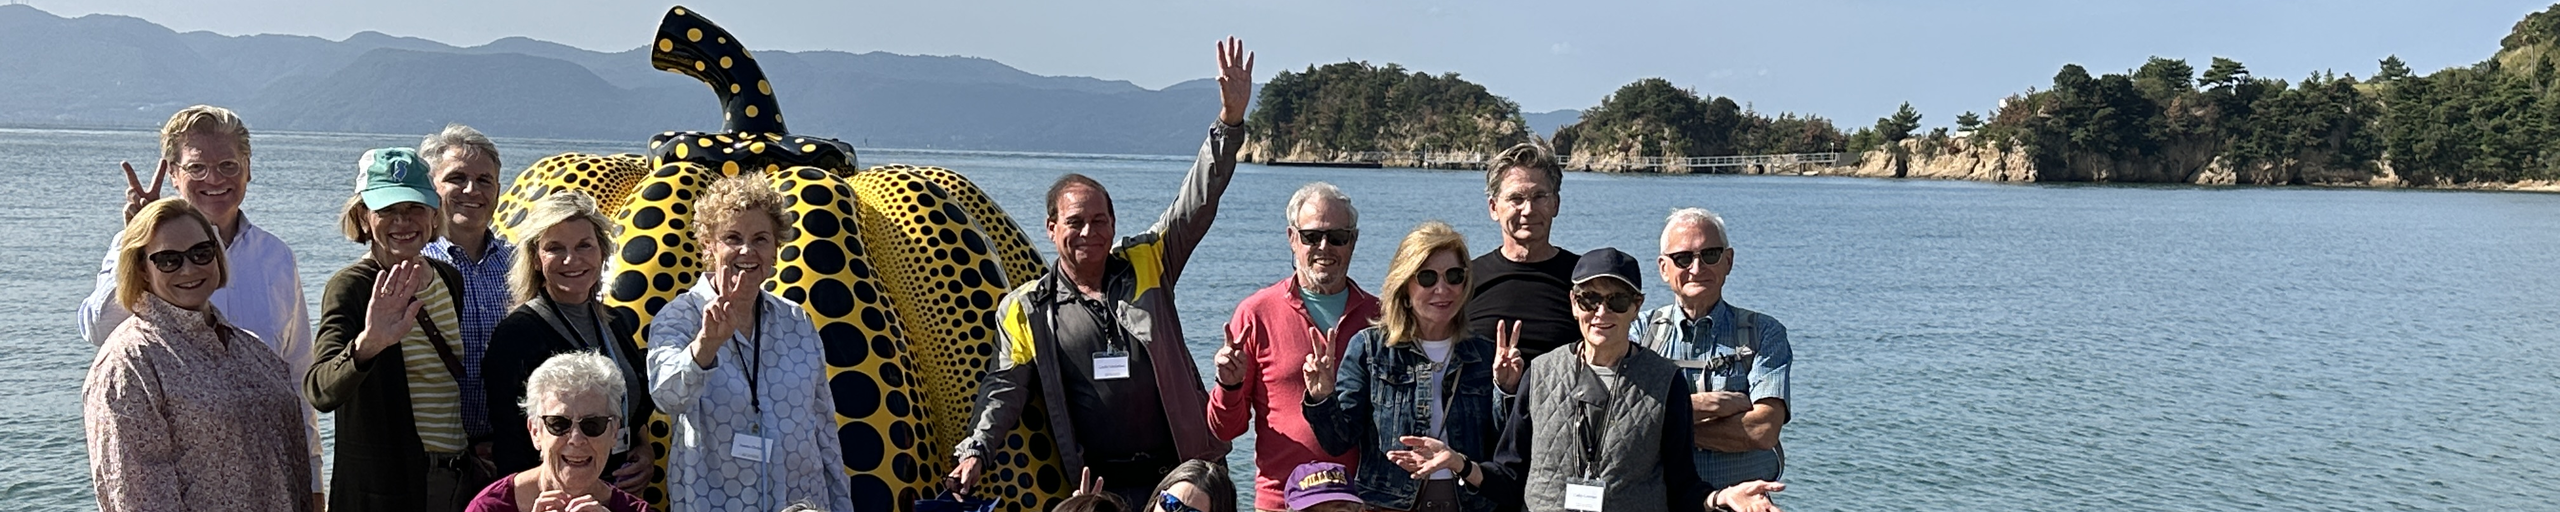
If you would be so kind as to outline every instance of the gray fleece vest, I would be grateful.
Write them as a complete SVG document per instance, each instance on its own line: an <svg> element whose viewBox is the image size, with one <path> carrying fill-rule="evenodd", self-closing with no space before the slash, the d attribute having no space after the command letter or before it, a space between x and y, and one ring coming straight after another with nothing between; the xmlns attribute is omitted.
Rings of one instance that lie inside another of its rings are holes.
<svg viewBox="0 0 2560 512"><path fill-rule="evenodd" d="M1665 410L1680 376L1676 365L1645 346L1632 346L1618 368L1623 378L1610 390L1598 466L1588 473L1606 483L1603 507L1608 512L1661 512L1670 510L1659 464ZM1566 483L1584 477L1585 459L1580 436L1577 389L1588 371L1570 346L1539 356L1531 365L1527 397L1532 418L1532 456L1524 496L1528 510L1536 512L1563 512Z"/></svg>

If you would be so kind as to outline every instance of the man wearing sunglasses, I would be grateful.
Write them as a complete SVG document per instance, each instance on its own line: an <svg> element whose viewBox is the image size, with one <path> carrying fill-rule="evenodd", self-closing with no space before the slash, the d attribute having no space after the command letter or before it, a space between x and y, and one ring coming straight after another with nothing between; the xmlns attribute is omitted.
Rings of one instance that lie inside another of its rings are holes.
<svg viewBox="0 0 2560 512"><path fill-rule="evenodd" d="M1672 212L1661 235L1661 253L1656 262L1661 277L1674 294L1677 302L1647 312L1642 319L1640 338L1647 347L1679 362L1684 377L1697 392L1692 395L1694 462L1705 489L1718 489L1753 480L1778 481L1785 463L1778 433L1789 417L1788 398L1792 355L1784 325L1774 318L1727 304L1721 294L1734 260L1722 217L1702 208L1685 208Z"/></svg>
<svg viewBox="0 0 2560 512"><path fill-rule="evenodd" d="M119 229L145 205L163 198L165 185L174 185L175 196L185 198L214 225L229 263L229 280L211 295L209 303L222 312L224 319L252 333L284 360L290 372L286 377L297 383L314 360L313 334L293 251L280 238L254 224L240 209L252 178L250 134L243 120L229 109L198 104L175 113L162 127L159 137L160 156L146 189L140 173L129 163L122 165L127 181ZM112 299L116 280L116 254L112 249L102 261L93 293L81 303L76 323L86 340L100 344L133 314ZM314 470L311 482L315 504L320 498L321 437L317 431L316 414L306 402L303 408L308 439L307 454Z"/></svg>
<svg viewBox="0 0 2560 512"><path fill-rule="evenodd" d="M1563 174L1552 153L1542 146L1525 142L1501 152L1487 166L1485 191L1489 213L1500 229L1500 246L1470 261L1469 270L1475 277L1464 312L1470 333L1492 333L1510 330L1505 324L1517 325L1522 359L1531 359L1579 338L1566 298L1570 274L1581 256L1553 245L1549 236L1560 206L1559 189Z"/></svg>
<svg viewBox="0 0 2560 512"><path fill-rule="evenodd" d="M1353 334L1367 328L1379 312L1379 299L1362 289L1347 275L1358 238L1358 212L1348 197L1332 184L1317 182L1299 188L1286 205L1285 243L1290 246L1294 273L1244 299L1237 307L1226 329L1225 343L1214 356L1217 387L1211 389L1207 412L1209 428L1222 439L1231 441L1245 432L1248 425L1256 425L1254 509L1269 512L1291 511L1286 496L1288 477L1303 464L1322 462L1349 466L1357 463L1358 451L1335 455L1323 451L1300 407L1307 386L1299 369L1323 336L1333 351L1325 356L1339 359Z"/></svg>

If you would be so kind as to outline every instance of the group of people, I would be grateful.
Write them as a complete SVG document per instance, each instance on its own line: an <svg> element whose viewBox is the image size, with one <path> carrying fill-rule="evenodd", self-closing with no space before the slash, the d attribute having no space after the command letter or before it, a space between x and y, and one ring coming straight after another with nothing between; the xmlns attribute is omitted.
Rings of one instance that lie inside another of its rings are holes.
<svg viewBox="0 0 2560 512"><path fill-rule="evenodd" d="M702 275L645 323L600 303L615 226L585 194L557 191L534 202L510 239L491 227L502 167L496 145L470 127L450 126L417 146L365 151L339 222L345 238L367 249L325 283L316 324L304 305L292 250L240 211L253 176L247 124L228 109L199 105L177 112L160 131L161 159L148 187L130 164L123 225L78 316L82 335L100 347L83 390L90 459L101 510L634 511L661 463L675 510L853 510L819 335L802 307L760 288L794 233L785 198L754 173L716 180L695 204L692 228L705 253ZM1547 149L1526 143L1503 152L1486 168L1486 210L1502 230L1498 247L1475 257L1450 225L1426 221L1403 236L1375 294L1347 274L1362 232L1352 198L1333 185L1309 182L1287 200L1282 233L1295 270L1237 305L1205 380L1185 344L1175 290L1234 173L1252 81L1252 57L1233 38L1219 44L1221 110L1173 202L1146 232L1121 238L1109 190L1088 176L1062 175L1046 192L1043 227L1058 256L1043 275L1026 277L996 305L991 358L944 487L966 497L1023 413L1042 413L1078 489L1061 511L1240 512L1223 461L1235 436L1256 432L1252 510L1411 510L1417 512L1770 510L1782 470L1791 350L1778 320L1725 303L1721 293L1735 256L1720 216L1695 207L1671 213L1655 263L1674 303L1646 312L1638 261L1613 247L1574 254L1548 242L1563 175ZM655 411L673 416L666 453L657 453L633 426ZM316 413L335 413L333 473L324 481Z"/></svg>

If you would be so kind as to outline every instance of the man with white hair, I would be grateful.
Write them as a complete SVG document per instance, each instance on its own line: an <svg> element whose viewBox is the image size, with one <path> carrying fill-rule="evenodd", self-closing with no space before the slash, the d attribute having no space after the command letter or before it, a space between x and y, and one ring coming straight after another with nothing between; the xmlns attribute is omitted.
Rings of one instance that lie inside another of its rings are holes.
<svg viewBox="0 0 2560 512"><path fill-rule="evenodd" d="M1695 392L1691 399L1694 461L1704 488L1719 489L1754 480L1778 481L1785 463L1778 433L1789 418L1788 399L1792 353L1784 326L1775 318L1728 304L1722 294L1735 260L1722 217L1701 208L1682 208L1669 215L1661 239L1657 267L1664 282L1674 293L1676 303L1648 311L1639 322L1642 343L1678 363Z"/></svg>
<svg viewBox="0 0 2560 512"><path fill-rule="evenodd" d="M465 374L460 376L463 424L477 462L483 463L483 470L491 470L491 426L486 403L486 385L480 373L491 335L499 321L513 308L507 278L517 247L496 233L490 224L500 190L501 160L493 141L478 131L462 124L450 124L441 131L422 140L418 153L426 161L442 208L445 235L424 248L424 256L453 265L463 276L464 285L457 298L461 348L459 354Z"/></svg>
<svg viewBox="0 0 2560 512"><path fill-rule="evenodd" d="M1358 212L1348 197L1330 183L1310 182L1298 190L1286 204L1284 238L1292 253L1293 273L1240 302L1226 328L1225 344L1214 355L1217 386L1211 389L1207 413L1209 427L1219 438L1231 441L1252 425L1256 427L1254 509L1271 512L1291 510L1286 501L1287 478L1303 463L1328 462L1348 466L1358 463L1358 451L1335 455L1323 450L1301 411L1306 385L1299 369L1315 347L1317 337L1322 336L1332 350L1328 357L1340 358L1352 335L1366 328L1379 313L1380 299L1363 290L1347 275L1358 238Z"/></svg>

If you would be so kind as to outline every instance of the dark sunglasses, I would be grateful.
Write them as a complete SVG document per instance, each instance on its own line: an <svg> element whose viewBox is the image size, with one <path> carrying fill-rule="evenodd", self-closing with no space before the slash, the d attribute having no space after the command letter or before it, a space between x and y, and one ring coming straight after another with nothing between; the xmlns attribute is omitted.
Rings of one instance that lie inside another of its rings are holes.
<svg viewBox="0 0 2560 512"><path fill-rule="evenodd" d="M213 264L221 247L212 241L206 241L195 245L183 251L173 250L165 250L150 254L147 258L161 273L174 273L182 267L182 263L204 266Z"/></svg>
<svg viewBox="0 0 2560 512"><path fill-rule="evenodd" d="M1296 230L1299 242L1303 245L1316 246L1319 240L1323 241L1337 247L1347 245L1357 240L1358 231L1355 227L1329 230L1303 229Z"/></svg>
<svg viewBox="0 0 2560 512"><path fill-rule="evenodd" d="M1730 249L1722 246L1700 249L1693 251L1668 253L1664 255L1674 265L1679 268L1686 269L1691 268L1693 263L1701 262L1706 265L1714 265L1720 263L1723 254Z"/></svg>
<svg viewBox="0 0 2560 512"><path fill-rule="evenodd" d="M1465 267L1454 267L1442 271L1428 270L1420 270L1415 275L1415 282L1426 289L1437 286L1443 281L1441 277L1446 276L1446 283L1452 286L1464 286L1468 277Z"/></svg>
<svg viewBox="0 0 2560 512"><path fill-rule="evenodd" d="M1584 311L1597 311L1605 303L1610 312L1617 313L1625 313L1631 311L1643 297L1637 294L1610 294L1604 295L1597 292L1581 292L1574 295L1574 301L1577 307Z"/></svg>
<svg viewBox="0 0 2560 512"><path fill-rule="evenodd" d="M613 416L593 416L573 419L563 416L546 415L540 417L546 430L552 436L566 436L574 424L577 431L590 438L601 438L618 419Z"/></svg>
<svg viewBox="0 0 2560 512"><path fill-rule="evenodd" d="M1178 497L1170 493L1160 493L1160 497L1158 509L1161 512L1205 512L1201 510L1190 506L1181 501Z"/></svg>

